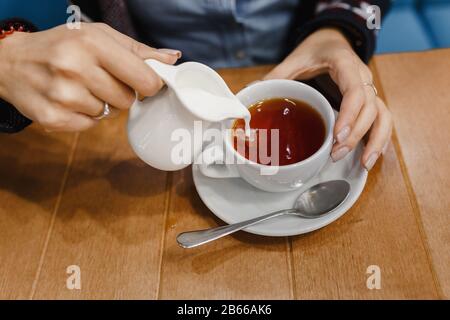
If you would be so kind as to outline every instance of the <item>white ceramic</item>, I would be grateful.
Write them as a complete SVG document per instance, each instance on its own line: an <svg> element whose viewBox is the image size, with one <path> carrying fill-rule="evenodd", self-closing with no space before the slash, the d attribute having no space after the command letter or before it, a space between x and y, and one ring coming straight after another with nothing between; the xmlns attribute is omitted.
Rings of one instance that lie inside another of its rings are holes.
<svg viewBox="0 0 450 320"><path fill-rule="evenodd" d="M299 189L319 172L323 168L330 156L333 143L333 130L335 122L335 116L332 107L323 95L315 89L303 83L290 80L268 80L255 83L240 91L237 96L242 103L248 107L261 100L279 97L297 99L305 102L317 110L324 120L326 128L325 140L321 148L309 158L294 164L283 166L265 166L246 159L235 150L232 143L231 130L224 137L224 141L207 147L196 162L200 164L199 169L204 175L213 178L231 178L240 177L259 189L270 192L285 192ZM230 129L233 124L233 120L224 121L224 129ZM224 159L230 159L229 155L234 159L231 164ZM217 162L222 163L229 163L217 166ZM224 143L225 152L221 151L223 147Z"/></svg>
<svg viewBox="0 0 450 320"><path fill-rule="evenodd" d="M364 188L367 177L367 171L359 164L363 148L361 143L342 160L336 163L328 163L322 171L298 190L284 193L272 193L259 190L240 178L228 179L215 179L204 176L200 171L198 165L193 165L193 175L195 186L203 202L216 216L228 224L236 223L275 211L292 207L297 197L305 190L318 183L338 179L344 179L350 183L351 187L350 193L345 201L328 215L315 219L304 219L299 217L287 216L277 218L249 227L245 231L256 234L268 236L291 236L310 232L326 226L340 217L352 207L359 197Z"/></svg>
<svg viewBox="0 0 450 320"><path fill-rule="evenodd" d="M141 101L136 100L130 110L128 125L128 136L130 145L136 154L149 165L158 169L168 171L179 170L191 164L201 151L202 143L202 137L194 134L195 126L201 123L201 130L206 130L212 122L221 121L228 118L242 118L250 114L248 110L244 107L230 90L221 77L212 69L202 64L194 62L187 62L177 66L171 66L152 59L145 61L163 80L168 86L155 96ZM172 153L180 143L190 144L184 147L191 150L187 160L172 157ZM191 140L181 140L177 137L182 130L190 135Z"/></svg>

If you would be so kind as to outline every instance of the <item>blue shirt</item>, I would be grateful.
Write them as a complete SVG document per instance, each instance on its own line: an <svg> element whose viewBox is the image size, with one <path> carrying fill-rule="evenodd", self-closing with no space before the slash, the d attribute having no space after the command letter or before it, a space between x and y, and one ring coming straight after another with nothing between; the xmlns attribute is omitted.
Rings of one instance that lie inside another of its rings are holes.
<svg viewBox="0 0 450 320"><path fill-rule="evenodd" d="M178 49L183 52L183 60L196 61L206 64L214 68L229 67L240 67L258 64L276 63L282 59L286 52L288 39L298 12L299 0L128 0L128 6L140 32L145 41L156 47Z"/></svg>

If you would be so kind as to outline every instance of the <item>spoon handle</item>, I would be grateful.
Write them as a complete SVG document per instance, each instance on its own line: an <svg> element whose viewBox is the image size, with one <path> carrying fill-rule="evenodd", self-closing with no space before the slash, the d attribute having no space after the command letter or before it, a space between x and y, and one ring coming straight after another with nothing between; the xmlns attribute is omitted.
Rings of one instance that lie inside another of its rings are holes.
<svg viewBox="0 0 450 320"><path fill-rule="evenodd" d="M202 245L246 228L250 226L269 219L287 214L297 213L297 209L288 209L286 210L282 210L241 222L233 224L215 228L210 229L186 232L182 233L177 236L177 241L180 246L184 248L191 248Z"/></svg>

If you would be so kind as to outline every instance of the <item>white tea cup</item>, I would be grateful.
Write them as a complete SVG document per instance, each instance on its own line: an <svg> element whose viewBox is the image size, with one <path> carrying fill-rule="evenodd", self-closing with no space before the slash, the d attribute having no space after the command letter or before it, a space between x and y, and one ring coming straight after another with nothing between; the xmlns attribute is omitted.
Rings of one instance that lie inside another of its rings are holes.
<svg viewBox="0 0 450 320"><path fill-rule="evenodd" d="M232 127L235 120L226 120L221 124L226 133L220 143L214 143L206 148L197 160L201 172L206 176L213 178L242 178L250 184L259 189L270 192L282 192L291 191L299 188L319 173L329 160L333 142L333 132L335 121L335 115L331 106L324 96L315 89L303 83L291 80L267 80L254 83L245 88L236 95L245 106L249 107L260 101L273 98L289 98L305 102L317 111L321 116L324 122L326 131L324 142L318 151L308 158L293 164L281 166L270 166L257 163L247 159L237 152L233 146ZM231 154L232 163L227 162Z"/></svg>

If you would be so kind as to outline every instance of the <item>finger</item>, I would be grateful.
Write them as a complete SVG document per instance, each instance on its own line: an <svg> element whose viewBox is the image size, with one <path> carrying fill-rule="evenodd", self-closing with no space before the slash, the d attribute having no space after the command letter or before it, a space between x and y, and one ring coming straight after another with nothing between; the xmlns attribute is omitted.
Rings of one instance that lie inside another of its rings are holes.
<svg viewBox="0 0 450 320"><path fill-rule="evenodd" d="M351 151L356 145L363 137L369 130L375 120L377 116L378 110L375 99L367 96L366 93L366 101L364 106L361 110L356 120L353 125L353 128L350 133L348 137L342 142L337 143L334 148L338 148L345 144Z"/></svg>
<svg viewBox="0 0 450 320"><path fill-rule="evenodd" d="M377 160L382 153L384 148L389 142L391 136L393 124L391 114L381 99L377 98L376 101L378 109L378 115L372 127L368 142L362 156L362 162L367 170L371 170L375 164Z"/></svg>
<svg viewBox="0 0 450 320"><path fill-rule="evenodd" d="M277 66L264 76L263 80L278 79L286 79L307 80L313 78L321 74L326 73L327 68L325 65L321 65L305 66L299 69L295 69L291 64L286 62L287 63L282 63Z"/></svg>
<svg viewBox="0 0 450 320"><path fill-rule="evenodd" d="M294 66L290 59L287 58L279 64L274 67L270 72L263 77L263 80L280 79L291 79L289 80L295 79L295 75L294 71L297 67L298 66Z"/></svg>
<svg viewBox="0 0 450 320"><path fill-rule="evenodd" d="M308 56L296 54L287 57L284 61L279 64L263 77L264 80L275 79L290 79L303 80L310 79L318 75L325 73L328 69L328 65L324 63L319 63L314 60Z"/></svg>
<svg viewBox="0 0 450 320"><path fill-rule="evenodd" d="M119 32L108 25L103 23L94 23L93 26L102 30L130 51L142 59L147 59L152 58L167 64L174 64L182 55L181 51L172 49L156 49L146 45L126 35Z"/></svg>
<svg viewBox="0 0 450 320"><path fill-rule="evenodd" d="M67 79L60 79L52 82L51 90L47 91L46 94L49 99L55 103L69 110L90 116L94 116L98 114L102 111L104 103L96 97L83 85L78 81Z"/></svg>
<svg viewBox="0 0 450 320"><path fill-rule="evenodd" d="M68 119L65 125L59 126L52 130L53 131L76 132L84 131L89 129L93 127L98 124L98 121L90 117L83 114L77 113L73 113L73 112L69 115L67 115Z"/></svg>
<svg viewBox="0 0 450 320"><path fill-rule="evenodd" d="M104 102L107 102L111 106L115 108L124 110L130 108L136 97L135 91L100 67L94 66L89 69L89 71L85 73L84 81L92 94L102 101L102 106L100 111L96 113L98 115L103 109Z"/></svg>
<svg viewBox="0 0 450 320"><path fill-rule="evenodd" d="M351 58L340 60L336 60L332 65L330 71L330 76L339 88L343 96L340 109L340 112L335 125L334 134L336 140L341 143L347 139L353 129L356 120L362 108L366 101L366 95L358 64L355 59Z"/></svg>
<svg viewBox="0 0 450 320"><path fill-rule="evenodd" d="M68 114L66 122L52 126L48 126L44 127L49 131L54 132L78 132L85 131L93 127L98 124L98 121L88 116L81 114L72 112L69 116Z"/></svg>
<svg viewBox="0 0 450 320"><path fill-rule="evenodd" d="M142 59L122 46L120 44L110 37L105 37L102 45L97 47L97 53L102 67L112 75L139 93L145 96L153 96L162 88L163 84L162 80L157 75Z"/></svg>
<svg viewBox="0 0 450 320"><path fill-rule="evenodd" d="M278 64L268 73L263 77L263 80L280 79L294 79L294 75L293 71L297 68L293 63L292 59L288 55L282 62Z"/></svg>
<svg viewBox="0 0 450 320"><path fill-rule="evenodd" d="M353 125L353 128L348 136L344 141L340 142L338 141L333 147L331 156L334 161L338 161L345 157L356 145L360 141L370 128L375 120L377 113L377 108L375 104L375 100L366 96L366 100L365 104Z"/></svg>
<svg viewBox="0 0 450 320"><path fill-rule="evenodd" d="M83 131L88 129L96 125L98 121L95 120L88 116L65 109L62 107L48 102L45 104L39 104L39 113L36 117L36 121L48 131L56 132L63 131L72 132Z"/></svg>

